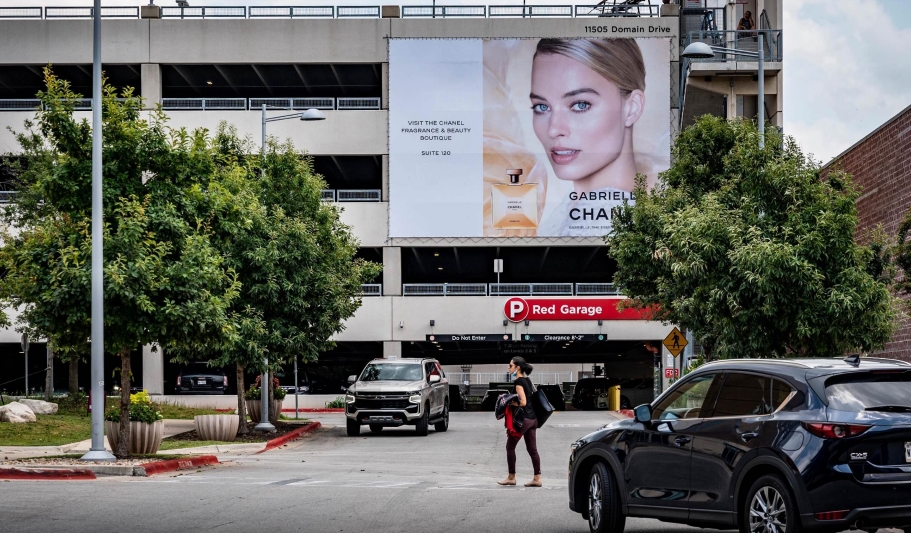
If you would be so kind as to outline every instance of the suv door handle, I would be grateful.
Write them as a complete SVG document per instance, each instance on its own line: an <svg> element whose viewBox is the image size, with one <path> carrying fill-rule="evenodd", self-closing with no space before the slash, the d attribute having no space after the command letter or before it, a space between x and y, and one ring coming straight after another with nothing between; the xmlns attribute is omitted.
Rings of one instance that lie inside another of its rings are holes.
<svg viewBox="0 0 911 533"><path fill-rule="evenodd" d="M684 445L688 443L692 440L691 437L685 436L677 436L674 441L675 445L679 447Z"/></svg>
<svg viewBox="0 0 911 533"><path fill-rule="evenodd" d="M741 439L745 442L748 442L753 439L759 436L759 432L745 432L747 433L743 433L740 435Z"/></svg>

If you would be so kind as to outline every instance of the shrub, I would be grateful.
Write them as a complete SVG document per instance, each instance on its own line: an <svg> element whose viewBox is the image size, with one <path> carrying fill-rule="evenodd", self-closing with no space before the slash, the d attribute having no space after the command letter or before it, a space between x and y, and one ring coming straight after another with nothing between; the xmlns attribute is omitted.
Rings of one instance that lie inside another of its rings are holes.
<svg viewBox="0 0 911 533"><path fill-rule="evenodd" d="M261 400L261 391L260 387L261 381L261 376L257 376L255 382L245 394L244 397L247 400ZM286 391L280 387L278 378L273 377L273 398L276 400L283 400L286 395Z"/></svg>
<svg viewBox="0 0 911 533"><path fill-rule="evenodd" d="M148 392L144 390L130 395L129 417L131 421L150 423L155 422L164 418L158 406L152 404ZM120 412L119 407L111 407L105 415L105 420L115 422L120 422Z"/></svg>
<svg viewBox="0 0 911 533"><path fill-rule="evenodd" d="M331 401L325 403L327 408L345 408L345 401L343 397L338 397Z"/></svg>

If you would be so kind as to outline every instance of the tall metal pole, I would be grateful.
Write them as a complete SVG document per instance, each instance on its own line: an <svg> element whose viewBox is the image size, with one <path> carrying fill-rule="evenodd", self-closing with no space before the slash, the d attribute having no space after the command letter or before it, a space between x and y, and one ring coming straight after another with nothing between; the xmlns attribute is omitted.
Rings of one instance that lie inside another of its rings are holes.
<svg viewBox="0 0 911 533"><path fill-rule="evenodd" d="M758 31L758 80L759 84L758 89L758 114L759 144L760 149L764 148L765 124L764 87L764 40L763 31Z"/></svg>
<svg viewBox="0 0 911 533"><path fill-rule="evenodd" d="M264 358L265 369L261 375L261 420L254 428L255 431L269 432L275 431L275 427L269 422L269 397L268 392L270 384L269 380L268 363L268 358ZM262 174L265 178L266 142L266 127L267 121L266 110L267 106L263 103L262 108Z"/></svg>
<svg viewBox="0 0 911 533"><path fill-rule="evenodd" d="M87 461L112 461L116 458L105 450L104 443L104 331L103 298L103 251L102 154L101 20L101 0L95 0L93 11L93 43L92 154L92 210L91 217L92 239L91 276L91 406L92 440L90 450L81 459Z"/></svg>
<svg viewBox="0 0 911 533"><path fill-rule="evenodd" d="M299 383L298 378L298 372L297 355L295 355L294 366L294 383L295 405L295 419L299 418L298 411L299 413L298 398Z"/></svg>

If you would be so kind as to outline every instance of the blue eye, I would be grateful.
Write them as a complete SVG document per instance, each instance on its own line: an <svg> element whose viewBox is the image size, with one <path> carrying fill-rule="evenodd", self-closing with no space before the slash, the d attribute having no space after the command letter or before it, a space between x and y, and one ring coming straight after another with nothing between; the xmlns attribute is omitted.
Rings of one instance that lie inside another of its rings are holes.
<svg viewBox="0 0 911 533"><path fill-rule="evenodd" d="M540 103L532 105L532 110L537 114L546 113L549 109L549 108L546 104Z"/></svg>
<svg viewBox="0 0 911 533"><path fill-rule="evenodd" d="M584 112L591 108L591 103L584 101L580 101L573 103L570 109L577 112Z"/></svg>

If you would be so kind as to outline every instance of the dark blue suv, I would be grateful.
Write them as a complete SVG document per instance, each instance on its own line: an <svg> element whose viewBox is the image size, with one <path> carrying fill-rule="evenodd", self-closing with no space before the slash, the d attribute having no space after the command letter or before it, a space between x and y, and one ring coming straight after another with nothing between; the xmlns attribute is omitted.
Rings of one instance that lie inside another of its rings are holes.
<svg viewBox="0 0 911 533"><path fill-rule="evenodd" d="M655 518L666 521L723 529L739 528L742 533L796 533L802 530L836 531L855 527L862 530L893 527L911 533L911 364L901 361L852 356L846 359L761 359L727 360L706 364L683 378L649 405L637 406L634 419L615 422L573 443L569 466L569 506L588 520L592 533L622 533L626 516Z"/></svg>

